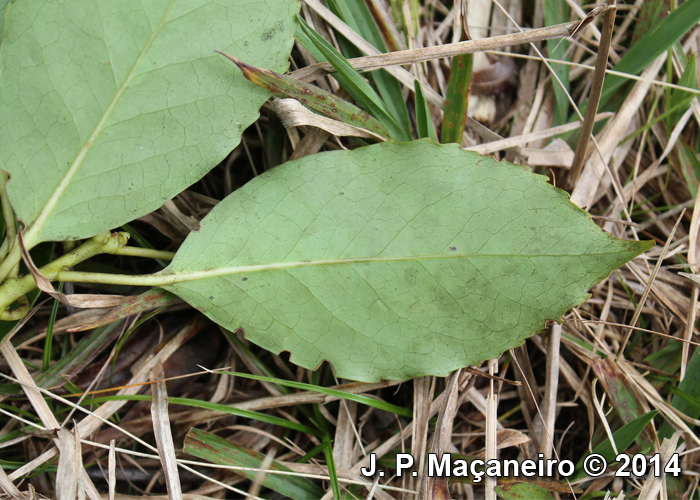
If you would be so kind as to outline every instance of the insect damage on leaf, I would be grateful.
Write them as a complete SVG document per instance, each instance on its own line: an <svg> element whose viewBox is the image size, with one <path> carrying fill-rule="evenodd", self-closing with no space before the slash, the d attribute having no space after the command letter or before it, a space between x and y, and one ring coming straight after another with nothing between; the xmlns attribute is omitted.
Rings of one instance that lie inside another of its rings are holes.
<svg viewBox="0 0 700 500"><path fill-rule="evenodd" d="M333 365L337 376L361 381L400 380L426 375L445 375L454 369L496 357L542 329L546 320L559 319L567 310L587 300L590 287L628 260L650 248L653 243L618 240L603 232L584 211L572 204L565 192L549 185L546 177L529 173L520 167L424 139L410 143L386 143L354 150L322 153L285 164L259 176L224 200L203 220L200 232L189 236L164 274L245 266L246 282L237 273L165 286L229 330L244 328L248 339L276 353L289 350L292 362L313 370L325 359Z"/></svg>

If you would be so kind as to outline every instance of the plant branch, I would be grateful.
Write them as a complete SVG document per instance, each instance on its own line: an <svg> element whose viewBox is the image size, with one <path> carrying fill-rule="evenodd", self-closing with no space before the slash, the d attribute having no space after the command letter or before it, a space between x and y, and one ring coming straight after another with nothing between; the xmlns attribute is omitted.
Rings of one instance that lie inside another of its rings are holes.
<svg viewBox="0 0 700 500"><path fill-rule="evenodd" d="M41 274L52 281L56 280L57 274L64 269L68 269L96 255L106 253L114 253L120 247L124 246L128 238L128 233L112 233L106 232L92 238L77 248L53 261L40 269ZM23 317L22 310L24 305L20 304L20 308L13 310L8 310L11 304L35 288L36 284L34 277L30 274L19 278L10 278L0 288L0 320L10 321L19 319Z"/></svg>

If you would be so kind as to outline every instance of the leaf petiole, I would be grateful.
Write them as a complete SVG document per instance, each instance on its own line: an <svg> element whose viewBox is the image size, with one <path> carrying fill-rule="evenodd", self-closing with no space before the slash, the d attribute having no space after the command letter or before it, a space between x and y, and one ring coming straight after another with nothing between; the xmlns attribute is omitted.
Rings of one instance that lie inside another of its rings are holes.
<svg viewBox="0 0 700 500"><path fill-rule="evenodd" d="M164 251L148 248L126 246L122 246L113 252L104 252L116 255L149 258L170 261L174 258L175 252Z"/></svg>

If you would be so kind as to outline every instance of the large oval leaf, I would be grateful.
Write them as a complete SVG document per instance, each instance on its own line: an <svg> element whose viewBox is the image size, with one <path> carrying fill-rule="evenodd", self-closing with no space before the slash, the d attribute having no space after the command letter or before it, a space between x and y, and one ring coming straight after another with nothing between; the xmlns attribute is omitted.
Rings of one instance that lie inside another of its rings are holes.
<svg viewBox="0 0 700 500"><path fill-rule="evenodd" d="M588 298L587 290L617 267L650 247L650 243L616 240L596 226L587 214L569 201L566 193L547 184L547 179L517 166L458 149L457 144L441 146L425 140L405 144L386 143L356 150L324 153L293 161L262 174L221 202L203 221L200 232L189 236L164 274L246 266L229 275L179 283L166 287L228 329L244 328L248 339L274 352L291 351L291 361L314 370L323 359L332 363L338 376L363 381L446 374L452 370L495 357L542 329L546 319L559 319L564 312Z"/></svg>
<svg viewBox="0 0 700 500"><path fill-rule="evenodd" d="M89 237L152 211L204 175L238 144L242 131L257 118L259 108L270 95L250 83L226 61L212 51L216 48L275 71L284 71L293 41L299 0L268 0L221 2L206 0L21 0L8 5L0 63L0 165L12 175L8 188L17 216L30 225L25 241L29 246L43 240L61 240Z"/></svg>

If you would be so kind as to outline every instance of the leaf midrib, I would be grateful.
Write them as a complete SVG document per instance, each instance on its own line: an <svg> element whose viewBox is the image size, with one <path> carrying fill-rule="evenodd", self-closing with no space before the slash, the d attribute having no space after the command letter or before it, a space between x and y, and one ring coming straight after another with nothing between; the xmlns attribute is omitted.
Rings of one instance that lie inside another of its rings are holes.
<svg viewBox="0 0 700 500"><path fill-rule="evenodd" d="M579 254L533 254L529 255L513 254L444 254L392 257L375 257L336 259L325 259L289 262L283 262L242 266L236 266L216 268L199 271L181 272L170 272L166 269L160 274L145 276L152 279L147 284L151 286L163 286L188 281L194 281L203 279L233 275L319 266L327 266L349 264L395 262L443 259L459 259L464 258L468 259L483 258L546 258L569 257L599 256L619 254L619 250L610 252Z"/></svg>
<svg viewBox="0 0 700 500"><path fill-rule="evenodd" d="M171 0L157 27L152 33L126 77L85 143L81 147L73 162L60 182L43 207L39 214L24 235L24 243L27 248L31 248L40 242L38 238L41 230L48 220L51 214L68 188L73 179L84 162L90 150L103 131L112 113L135 76L140 65L167 21L169 15L176 0Z"/></svg>

